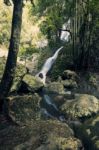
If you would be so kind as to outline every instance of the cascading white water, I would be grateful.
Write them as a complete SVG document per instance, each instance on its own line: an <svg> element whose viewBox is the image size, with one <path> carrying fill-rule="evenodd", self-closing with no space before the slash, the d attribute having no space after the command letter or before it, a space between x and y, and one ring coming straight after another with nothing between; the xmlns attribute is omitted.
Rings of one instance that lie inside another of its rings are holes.
<svg viewBox="0 0 99 150"><path fill-rule="evenodd" d="M51 68L57 58L60 51L61 50L63 49L63 46L59 48L52 57L48 58L44 64L41 70L36 76L37 77L43 82L44 85L46 81L46 76L48 72Z"/></svg>
<svg viewBox="0 0 99 150"><path fill-rule="evenodd" d="M62 46L57 50L56 50L55 54L51 57L47 59L43 66L41 70L36 76L37 77L41 80L39 81L42 81L44 85L46 82L46 76L49 71L57 58L59 53L63 48L63 46ZM68 20L68 22L64 24L63 24L63 31L61 33L60 40L64 41L63 42L67 41L68 42L69 41L70 33L66 31L64 31L64 29L68 28L69 26L70 28L70 20Z"/></svg>
<svg viewBox="0 0 99 150"><path fill-rule="evenodd" d="M41 110L42 113L48 117L52 118L56 118L63 122L66 121L64 116L60 114L58 107L56 106L54 102L50 97L50 96L43 93L43 97L45 104L46 102L46 107L43 106ZM48 58L45 62L42 68L38 74L35 76L41 80L39 81L42 81L44 85L46 82L46 76L49 71L57 58L59 53L63 48L63 46L62 46L58 49L57 49L53 56ZM63 31L61 32L60 41L61 39L64 43L65 41L67 42L69 41L70 33L66 31L64 31L70 24L70 20L65 24L63 26Z"/></svg>

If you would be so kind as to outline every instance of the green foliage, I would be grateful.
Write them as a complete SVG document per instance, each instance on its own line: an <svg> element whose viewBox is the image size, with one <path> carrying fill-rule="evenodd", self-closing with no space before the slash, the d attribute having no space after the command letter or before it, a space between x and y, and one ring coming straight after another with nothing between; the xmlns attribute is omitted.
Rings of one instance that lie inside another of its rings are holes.
<svg viewBox="0 0 99 150"><path fill-rule="evenodd" d="M61 29L63 24L68 20L69 16L71 16L72 12L71 6L69 2L66 0L62 0L60 4L60 0L49 0L51 1L47 0L46 1L44 0L37 0L35 6L36 4L35 8L32 8L31 11L32 14L38 16L38 17L42 17L42 15L44 19L43 20L40 25L41 32L46 36L49 41L50 44L55 44L53 43L59 42L60 33L60 29Z"/></svg>
<svg viewBox="0 0 99 150"><path fill-rule="evenodd" d="M2 4L2 2L0 2L0 6L1 4L0 9L1 9L0 14L0 44L2 44L6 46L8 46L9 38L10 40L11 26L11 9Z"/></svg>
<svg viewBox="0 0 99 150"><path fill-rule="evenodd" d="M48 47L44 47L46 48L42 48L40 51L40 56L38 62L38 69L42 69L41 68L48 57L49 58L52 54L52 52L50 48Z"/></svg>
<svg viewBox="0 0 99 150"><path fill-rule="evenodd" d="M39 49L34 46L30 46L32 47L26 47L28 48L22 47L20 49L19 56L23 57L26 56L24 57L29 57L34 53L39 53Z"/></svg>

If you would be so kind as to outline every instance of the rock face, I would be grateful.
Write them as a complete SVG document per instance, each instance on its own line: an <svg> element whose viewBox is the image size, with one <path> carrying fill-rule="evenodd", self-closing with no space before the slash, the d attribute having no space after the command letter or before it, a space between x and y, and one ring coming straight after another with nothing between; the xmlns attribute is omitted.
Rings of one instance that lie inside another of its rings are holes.
<svg viewBox="0 0 99 150"><path fill-rule="evenodd" d="M29 74L26 74L23 79L22 81L23 81L22 85L23 83L23 88L26 88L29 92L33 92L41 90L43 86L44 86L42 82L39 82L41 81L37 78Z"/></svg>
<svg viewBox="0 0 99 150"><path fill-rule="evenodd" d="M95 117L88 120L83 124L78 127L79 126L75 127L75 132L77 136L78 137L82 140L85 145L87 150L99 150L99 115L98 113L96 117L95 115Z"/></svg>
<svg viewBox="0 0 99 150"><path fill-rule="evenodd" d="M99 102L97 98L91 95L85 94L76 94L75 99L70 101L66 101L61 107L61 111L67 116L71 117L72 118L79 118L91 116L93 114L97 113L99 110Z"/></svg>
<svg viewBox="0 0 99 150"><path fill-rule="evenodd" d="M28 95L20 96L10 97L9 100L10 98L9 105L9 114L14 121L19 124L26 123L24 124L28 124L30 120L31 123L34 120L39 119L40 115L40 103L41 99L38 95L38 94L35 93L34 95Z"/></svg>
<svg viewBox="0 0 99 150"><path fill-rule="evenodd" d="M18 150L27 149L27 150L31 149L32 150L70 150L68 149L75 150L81 150L82 145L80 141L76 138L74 138L74 134L71 128L67 125L55 120L51 120L47 121L37 120L39 121L35 121L31 124L28 125L30 126L18 127L12 126L7 129L5 129L5 132L0 132L0 146L2 146L2 150L6 150L4 149L11 150L9 149ZM2 141L6 141L6 145L5 142Z"/></svg>
<svg viewBox="0 0 99 150"><path fill-rule="evenodd" d="M18 64L16 69L15 76L12 87L10 91L10 92L17 91L20 86L22 78L26 73L27 72L26 68L22 65L20 64ZM3 58L0 58L0 80L1 80L5 67L6 60L5 57L1 57Z"/></svg>

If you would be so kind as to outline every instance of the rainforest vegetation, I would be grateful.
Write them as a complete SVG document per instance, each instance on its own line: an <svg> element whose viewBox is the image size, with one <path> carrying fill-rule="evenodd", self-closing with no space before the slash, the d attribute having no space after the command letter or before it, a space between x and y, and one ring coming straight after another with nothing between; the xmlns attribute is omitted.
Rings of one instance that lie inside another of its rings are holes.
<svg viewBox="0 0 99 150"><path fill-rule="evenodd" d="M0 150L75 150L99 150L99 1L97 0L0 0Z"/></svg>

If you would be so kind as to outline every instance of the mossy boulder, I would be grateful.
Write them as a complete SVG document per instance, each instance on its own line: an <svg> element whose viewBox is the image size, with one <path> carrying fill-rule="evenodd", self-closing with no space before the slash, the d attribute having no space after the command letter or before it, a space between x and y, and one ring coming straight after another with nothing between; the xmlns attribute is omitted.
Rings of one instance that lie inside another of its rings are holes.
<svg viewBox="0 0 99 150"><path fill-rule="evenodd" d="M53 136L48 140L47 144L43 144L38 148L35 150L70 150L68 149L73 150L80 150L82 147L81 141L76 138L72 137L67 138L59 137L53 137Z"/></svg>
<svg viewBox="0 0 99 150"><path fill-rule="evenodd" d="M52 82L48 84L47 84L45 88L44 89L46 93L50 93L53 94L51 93L56 94L64 94L64 87L62 83L58 82Z"/></svg>
<svg viewBox="0 0 99 150"><path fill-rule="evenodd" d="M51 93L53 94L50 93L49 95L50 97L56 105L57 106L59 107L64 104L67 100L71 100L74 96L74 94L73 96L71 91L68 91L63 94L55 94Z"/></svg>
<svg viewBox="0 0 99 150"><path fill-rule="evenodd" d="M69 148L72 150L80 150L82 146L81 141L76 138L74 138L74 134L72 130L67 124L59 122L60 121L52 120L45 121L39 120L37 120L32 123L31 123L27 126L22 127L20 126L17 127L13 126L7 128L9 129L5 129L1 132L0 133L0 147L2 147L2 150L12 150L10 149L17 150L24 150L22 149L30 150L28 149L35 150L68 150Z"/></svg>
<svg viewBox="0 0 99 150"><path fill-rule="evenodd" d="M68 79L76 80L78 77L77 73L73 71L69 70L65 70L62 75L62 79L65 79L63 80Z"/></svg>
<svg viewBox="0 0 99 150"><path fill-rule="evenodd" d="M69 89L73 89L78 87L77 84L77 82L71 79L66 79L68 80L63 80L62 82L65 88Z"/></svg>
<svg viewBox="0 0 99 150"><path fill-rule="evenodd" d="M72 118L82 118L92 116L92 115L97 113L99 110L99 100L94 96L86 94L76 94L75 99L66 101L61 107L62 108L60 108L63 113L67 116L71 117Z"/></svg>
<svg viewBox="0 0 99 150"><path fill-rule="evenodd" d="M22 86L21 88L24 88L23 91L24 89L30 92L35 92L36 90L36 92L41 90L43 87L44 86L42 82L36 77L29 74L26 74L23 78L22 83L21 87Z"/></svg>
<svg viewBox="0 0 99 150"><path fill-rule="evenodd" d="M15 75L15 77L13 81L13 86L12 84L11 92L15 91L19 91L18 90L20 87L22 80L23 76L27 73L27 71L25 67L26 66L20 65L22 64L17 64Z"/></svg>
<svg viewBox="0 0 99 150"><path fill-rule="evenodd" d="M20 64L17 64L16 71L15 72L15 76L12 87L11 88L10 92L18 91L19 88L21 84L21 81L23 77L27 72L26 68L24 68L26 67ZM1 79L2 78L5 67L6 62L6 58L5 57L1 57L0 60L0 81Z"/></svg>
<svg viewBox="0 0 99 150"><path fill-rule="evenodd" d="M19 124L26 123L24 124L28 124L30 120L31 121L38 119L39 119L40 115L40 105L41 97L39 97L39 95L35 93L34 95L29 95L19 96L9 97L9 114L13 120Z"/></svg>
<svg viewBox="0 0 99 150"><path fill-rule="evenodd" d="M79 126L75 126L75 130L76 136L80 138L83 142L86 147L87 150L99 150L99 115L98 113L95 117L88 120L86 122Z"/></svg>

